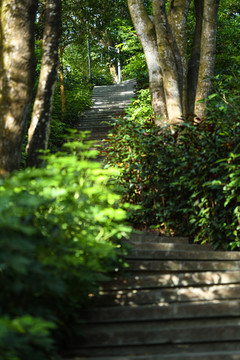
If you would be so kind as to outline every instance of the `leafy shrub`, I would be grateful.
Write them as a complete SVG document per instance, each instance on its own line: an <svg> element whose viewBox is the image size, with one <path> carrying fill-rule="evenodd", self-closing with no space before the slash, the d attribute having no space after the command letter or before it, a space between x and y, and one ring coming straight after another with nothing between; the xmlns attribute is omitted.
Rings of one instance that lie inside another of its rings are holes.
<svg viewBox="0 0 240 360"><path fill-rule="evenodd" d="M120 22L116 23L116 27L121 38L121 42L123 38L125 40L117 46L121 49L121 52L122 74L124 79L136 79L138 82L142 80L148 80L148 73L146 61L143 51L142 47L136 35L136 33L132 26L130 26L128 21L121 20Z"/></svg>
<svg viewBox="0 0 240 360"><path fill-rule="evenodd" d="M107 150L108 165L117 164L121 171L119 178L124 194L124 199L132 203L142 205L141 209L131 212L131 220L135 226L157 226L175 234L190 235L194 241L204 242L209 241L216 247L226 248L239 246L239 155L239 140L240 128L239 117L240 111L235 102L235 94L223 97L221 91L210 97L208 118L198 124L185 123L173 134L167 129L161 129L155 125L150 108L150 101L147 91L140 92L140 98L134 101L128 112L128 116L117 121L112 133L107 140L109 146Z"/></svg>
<svg viewBox="0 0 240 360"><path fill-rule="evenodd" d="M86 160L95 156L96 151L89 150L89 145L78 141L73 141L64 145L64 152L46 156L47 164L45 168L20 171L11 177L0 181L0 267L1 271L0 282L1 289L0 310L0 323L1 339L0 345L9 356L5 356L4 360L27 359L26 352L37 343L43 359L50 359L52 351L52 336L62 345L81 322L77 315L78 311L88 300L88 294L96 294L98 282L106 277L106 273L121 265L119 256L122 250L118 239L130 232L130 228L124 224L125 210L118 205L119 196L111 180L115 175L115 170L103 170L100 163ZM19 332L16 324L25 330ZM57 328L49 332L53 325Z"/></svg>
<svg viewBox="0 0 240 360"><path fill-rule="evenodd" d="M92 86L90 83L81 81L81 79L73 79L69 77L65 79L64 88L66 100L66 109L64 114L62 114L61 96L60 89L60 84L58 81L54 95L52 114L51 129L49 143L49 147L51 151L57 151L62 145L64 141L64 137L66 134L68 129L73 129L78 121L80 114L90 107L92 102L91 98L92 94Z"/></svg>
<svg viewBox="0 0 240 360"><path fill-rule="evenodd" d="M92 84L97 86L106 85L112 85L113 83L113 78L109 70L110 69L105 67L107 66L97 69L93 69L92 73L91 80L90 80Z"/></svg>
<svg viewBox="0 0 240 360"><path fill-rule="evenodd" d="M55 347L53 343L53 340L50 335L50 330L55 327L52 323L45 321L41 318L34 318L28 315L12 319L5 317L0 319L0 354L2 360L22 360L20 359L30 360L34 359L39 360L50 358L55 352ZM56 354L53 359L57 359Z"/></svg>

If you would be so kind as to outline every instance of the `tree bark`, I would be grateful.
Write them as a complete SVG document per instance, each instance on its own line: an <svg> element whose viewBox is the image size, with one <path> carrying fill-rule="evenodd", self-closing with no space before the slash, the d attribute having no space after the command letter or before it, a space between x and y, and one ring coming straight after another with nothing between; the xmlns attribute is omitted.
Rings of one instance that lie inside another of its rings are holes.
<svg viewBox="0 0 240 360"><path fill-rule="evenodd" d="M194 111L196 92L198 77L200 60L201 44L202 25L203 17L203 12L204 0L194 0L195 8L195 15L196 23L193 42L192 48L191 55L188 66L187 85L187 110L186 112L187 116L193 118L194 116Z"/></svg>
<svg viewBox="0 0 240 360"><path fill-rule="evenodd" d="M173 125L181 124L184 116L188 120L188 115L195 112L197 116L203 117L205 113L205 104L197 102L198 100L205 99L209 96L211 88L211 82L209 78L213 75L214 67L217 22L218 4L219 0L195 0L196 24L191 57L189 63L187 56L187 21L191 0L173 0L169 1L168 15L166 11L166 0L152 0L153 18L152 22L145 8L143 0L128 0L129 9L137 35L143 47L149 71L149 82L152 99L152 103L157 124L161 126L164 124ZM157 121L159 117L162 121Z"/></svg>
<svg viewBox="0 0 240 360"><path fill-rule="evenodd" d="M62 121L64 120L64 116L66 111L66 101L65 92L64 79L63 62L63 54L64 50L63 46L60 46L59 53L60 62L59 67L60 84L61 102L61 107L62 107L61 111Z"/></svg>
<svg viewBox="0 0 240 360"><path fill-rule="evenodd" d="M167 18L165 7L166 0L153 0L153 13L155 25L157 40L158 49L163 76L164 87L166 102L169 124L176 124L180 122L183 114L182 103L182 96L180 86L179 86L181 82L179 78L179 74L177 66L176 56L173 50L173 44L171 41L171 35Z"/></svg>
<svg viewBox="0 0 240 360"><path fill-rule="evenodd" d="M39 83L37 92L34 104L31 123L28 132L28 142L26 150L28 155L27 158L27 166L39 166L43 163L39 156L39 150L46 150L48 145L50 129L51 110L52 100L57 75L58 59L58 42L60 34L61 20L61 0L48 0L47 4L45 22L43 41L43 51L41 69Z"/></svg>
<svg viewBox="0 0 240 360"><path fill-rule="evenodd" d="M141 0L128 0L129 9L136 31L138 37L142 45L145 55L149 73L149 80L152 103L156 123L160 126L166 126L168 122L167 106L166 108L165 95L163 85L163 79L161 67L160 62L160 57L158 51L157 42L155 32L154 25L147 13L145 8Z"/></svg>
<svg viewBox="0 0 240 360"><path fill-rule="evenodd" d="M188 66L187 43L187 18L191 1L192 0L171 0L171 2L168 14L168 19L170 26L172 34L173 42L176 42L176 48L175 52L179 53L177 64L179 76L179 86L182 99L181 99L184 116L187 112L187 80Z"/></svg>
<svg viewBox="0 0 240 360"><path fill-rule="evenodd" d="M2 0L1 5L0 64L0 175L19 169L21 157L23 140L26 132L27 118L28 112L31 102L31 98L34 81L35 60L34 53L34 25L36 14L37 4L37 0Z"/></svg>
<svg viewBox="0 0 240 360"><path fill-rule="evenodd" d="M114 81L116 84L118 81L118 77L117 66L116 61L112 63L112 58L109 52L109 47L115 49L115 45L112 39L111 40L111 36L108 31L109 30L105 30L103 38L100 41L101 43L104 47L107 53L109 53L108 58L108 65L110 73L111 74ZM115 53L114 56L116 55Z"/></svg>
<svg viewBox="0 0 240 360"><path fill-rule="evenodd" d="M199 67L198 80L196 91L195 108L194 112L198 119L203 119L206 114L206 106L205 102L198 102L201 100L206 100L210 94L211 90L211 78L214 73L216 43L217 19L218 12L219 0L204 0L203 18L202 27L201 42L200 63Z"/></svg>

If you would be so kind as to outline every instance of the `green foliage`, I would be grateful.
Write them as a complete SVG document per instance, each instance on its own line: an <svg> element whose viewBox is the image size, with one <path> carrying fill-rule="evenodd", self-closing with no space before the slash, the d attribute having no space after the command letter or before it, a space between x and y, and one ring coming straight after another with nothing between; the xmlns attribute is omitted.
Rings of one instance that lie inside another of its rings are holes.
<svg viewBox="0 0 240 360"><path fill-rule="evenodd" d="M150 92L148 87L147 89L143 89L137 92L137 98L133 100L126 111L127 116L135 120L136 120L140 123L144 121L143 119L148 117L152 117L153 115L153 111L151 103L151 97Z"/></svg>
<svg viewBox="0 0 240 360"><path fill-rule="evenodd" d="M21 359L30 360L35 359L37 360L50 359L56 350L53 341L50 335L50 330L54 329L54 325L52 323L45 321L41 318L34 318L28 315L27 315L11 319L7 316L0 319L0 348L1 360L23 360ZM57 359L56 354L53 358Z"/></svg>
<svg viewBox="0 0 240 360"><path fill-rule="evenodd" d="M131 220L135 225L156 226L162 228L171 233L190 235L195 241L212 243L215 247L234 248L240 245L239 200L239 192L240 174L239 169L240 147L239 142L240 126L239 119L240 109L237 105L235 96L238 90L227 92L226 79L230 82L230 78L217 77L215 85L220 91L210 96L208 104L208 118L198 124L185 123L172 134L167 128L161 129L155 125L150 108L150 99L147 90L140 92L140 97L134 101L128 112L128 116L118 120L112 133L107 140L109 145L107 150L108 164L117 164L121 171L119 178L124 194L124 199L132 203L141 205L141 209L131 212ZM237 84L237 73L235 75Z"/></svg>
<svg viewBox="0 0 240 360"><path fill-rule="evenodd" d="M64 137L66 134L68 129L73 129L76 125L78 121L80 114L84 112L88 108L91 106L92 85L82 79L77 78L75 79L69 76L64 81L64 89L66 100L66 109L64 114L62 114L62 109L60 87L60 82L57 83L56 89L54 95L52 112L51 129L49 143L49 149L54 152L58 150L62 145L64 141Z"/></svg>
<svg viewBox="0 0 240 360"><path fill-rule="evenodd" d="M239 42L240 32L240 11L238 2L234 0L222 0L219 4L218 28L217 37L216 69L217 73L228 73L234 71L239 68L240 60L239 56L240 48Z"/></svg>
<svg viewBox="0 0 240 360"><path fill-rule="evenodd" d="M81 322L77 314L79 310L88 299L88 294L96 294L99 281L105 278L107 272L122 264L118 256L122 251L119 239L130 232L130 228L124 224L126 210L118 205L120 198L112 181L116 173L116 170L104 170L98 162L88 160L96 155L96 150L89 150L89 144L84 144L78 139L64 145L64 152L46 156L47 164L43 169L27 169L0 181L0 267L1 271L0 282L1 289L0 310L1 345L6 353L4 360L23 359L30 359L31 349L37 344L41 357L31 356L35 359L51 359L53 337L62 347ZM23 327L25 331L17 331ZM19 323L19 328L13 327ZM25 355L29 350L29 356Z"/></svg>
<svg viewBox="0 0 240 360"><path fill-rule="evenodd" d="M123 71L122 72L124 79L135 79L140 82L143 79L148 79L148 73L147 66L144 54L140 43L137 38L135 30L126 22L120 22L120 24L118 20L118 32L123 40L118 46L121 51L123 67Z"/></svg>

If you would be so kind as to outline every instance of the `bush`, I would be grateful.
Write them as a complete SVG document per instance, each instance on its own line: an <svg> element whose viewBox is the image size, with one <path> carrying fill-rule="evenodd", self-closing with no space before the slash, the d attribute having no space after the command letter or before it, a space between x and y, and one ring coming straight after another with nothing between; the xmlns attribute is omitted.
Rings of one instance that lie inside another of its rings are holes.
<svg viewBox="0 0 240 360"><path fill-rule="evenodd" d="M117 121L113 131L107 140L109 146L107 150L108 165L117 164L121 171L119 178L124 194L124 200L134 204L142 205L141 209L131 212L130 218L135 226L155 226L168 232L183 235L190 235L194 241L205 242L210 242L217 248L234 248L240 245L239 236L239 166L240 148L239 141L240 127L239 118L240 110L235 104L235 93L224 97L221 91L210 97L208 118L198 124L185 123L173 134L167 129L160 129L155 125L150 108L150 101L146 90L140 93L140 98L134 101L128 112L128 116Z"/></svg>
<svg viewBox="0 0 240 360"><path fill-rule="evenodd" d="M41 318L34 318L28 315L24 316L11 319L7 316L0 319L0 348L1 360L30 360L34 359L38 360L49 359L49 358L53 359L53 354L55 360L58 358L55 353L56 349L53 343L53 340L50 335L50 330L55 327L52 323L45 321Z"/></svg>
<svg viewBox="0 0 240 360"><path fill-rule="evenodd" d="M60 89L60 84L58 81L54 95L52 112L51 129L49 143L49 147L51 151L56 152L63 145L64 141L64 137L67 133L67 130L75 128L81 114L87 109L91 106L92 102L91 98L92 96L92 85L83 79L73 79L69 77L65 79L64 88L66 100L66 109L64 114L62 114L61 96Z"/></svg>
<svg viewBox="0 0 240 360"><path fill-rule="evenodd" d="M0 181L0 260L1 278L0 322L1 340L0 344L8 355L3 360L28 359L25 355L30 348L38 344L39 359L50 359L54 350L52 346L53 335L58 345L65 343L81 322L77 314L79 309L88 301L88 295L96 293L99 281L106 278L107 272L122 264L120 256L123 250L118 239L130 232L130 228L124 224L126 210L118 205L119 196L111 180L115 175L115 171L101 169L99 162L87 161L88 157L94 157L96 152L89 150L89 144L84 144L78 141L73 141L64 145L64 152L46 156L47 164L43 169L28 169L18 172L11 177Z"/></svg>

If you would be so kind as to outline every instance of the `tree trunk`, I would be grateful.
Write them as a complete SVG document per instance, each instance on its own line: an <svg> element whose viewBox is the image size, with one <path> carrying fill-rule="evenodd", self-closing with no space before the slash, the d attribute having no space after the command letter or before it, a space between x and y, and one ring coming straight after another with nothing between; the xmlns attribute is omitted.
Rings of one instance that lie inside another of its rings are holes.
<svg viewBox="0 0 240 360"><path fill-rule="evenodd" d="M194 112L196 93L198 78L200 60L201 44L202 25L203 17L203 10L204 0L194 0L195 8L195 15L196 23L193 42L191 55L188 66L187 85L187 113L186 111L187 116L193 118L194 116Z"/></svg>
<svg viewBox="0 0 240 360"><path fill-rule="evenodd" d="M153 13L157 38L158 50L160 57L160 62L163 74L164 89L165 93L166 102L169 124L175 124L180 122L183 114L182 103L182 96L180 87L180 83L182 83L180 76L182 76L182 70L179 75L179 70L177 66L177 56L174 52L174 48L171 39L171 35L165 9L165 0L153 0Z"/></svg>
<svg viewBox="0 0 240 360"><path fill-rule="evenodd" d="M202 117L205 113L205 104L198 103L198 100L205 99L209 96L211 88L211 82L209 77L213 76L214 66L218 4L218 0L195 0L196 20L196 25L190 62L187 59L187 19L191 0L171 0L169 6L168 15L166 11L166 0L152 0L153 18L152 22L145 8L143 0L128 0L129 9L137 35L143 47L149 72L149 81L153 108L157 125L175 125L181 123L183 118L195 111L198 116Z"/></svg>
<svg viewBox="0 0 240 360"><path fill-rule="evenodd" d="M204 1L201 43L200 61L199 68L198 79L196 91L195 108L194 112L198 119L203 119L206 114L206 102L198 102L201 100L206 100L210 94L211 90L211 78L214 74L215 54L216 41L217 21L218 8L219 4L219 0L206 0Z"/></svg>
<svg viewBox="0 0 240 360"><path fill-rule="evenodd" d="M103 37L100 41L101 43L104 47L106 51L111 53L111 49L109 52L109 48L110 48L114 49L114 56L116 56L115 52L115 45L111 38L111 36L107 30L106 30ZM118 81L118 71L116 62L112 62L112 58L110 54L108 56L108 65L110 73L111 74L114 81L116 84Z"/></svg>
<svg viewBox="0 0 240 360"><path fill-rule="evenodd" d="M50 130L51 109L53 93L56 81L58 61L58 42L60 33L61 5L61 0L48 0L47 4L43 42L43 51L41 69L39 83L37 93L34 104L31 123L28 131L27 158L27 166L41 166L42 161L39 157L39 150L47 150Z"/></svg>
<svg viewBox="0 0 240 360"><path fill-rule="evenodd" d="M180 91L182 99L181 99L183 111L183 115L187 113L187 79L188 67L187 44L187 18L190 4L192 0L172 0L170 6L168 14L168 19L172 35L173 42L176 43L176 47L175 54L179 54L177 60L177 64L180 84L179 82Z"/></svg>
<svg viewBox="0 0 240 360"><path fill-rule="evenodd" d="M19 169L22 150L22 146L26 131L28 110L31 103L31 98L34 81L35 60L34 53L34 27L37 5L37 0L2 0L1 5L0 54L0 175Z"/></svg>
<svg viewBox="0 0 240 360"><path fill-rule="evenodd" d="M160 126L164 126L167 125L168 119L167 109L166 105L165 96L163 85L163 79L158 50L155 32L154 25L147 13L145 8L141 0L129 0L128 3L130 12L136 31L138 37L142 45L145 55L149 73L149 80L152 103L156 123Z"/></svg>
<svg viewBox="0 0 240 360"><path fill-rule="evenodd" d="M63 63L63 54L64 50L63 46L60 46L59 53L60 62L59 66L60 84L61 102L61 107L62 107L61 111L62 121L64 120L64 116L66 111L66 100L65 93L64 80Z"/></svg>

